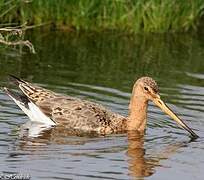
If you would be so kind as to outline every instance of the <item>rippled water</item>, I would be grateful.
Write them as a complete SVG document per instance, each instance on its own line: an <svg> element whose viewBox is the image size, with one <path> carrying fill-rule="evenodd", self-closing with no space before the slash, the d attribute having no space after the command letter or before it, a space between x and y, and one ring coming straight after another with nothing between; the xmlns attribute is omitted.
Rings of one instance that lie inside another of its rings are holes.
<svg viewBox="0 0 204 180"><path fill-rule="evenodd" d="M10 98L0 91L0 173L16 173L29 174L32 179L132 179L197 179L203 179L204 157L204 45L204 36L184 34L174 35L142 35L134 36L117 33L102 33L98 34L86 33L79 34L58 32L53 33L41 32L31 32L28 37L36 47L37 55L30 55L25 49L23 54L10 49L0 54L0 86L8 85L7 74L14 74L42 86L58 92L86 99L100 103L116 112L126 115L128 114L128 105L132 86L136 78L145 75L152 76L159 84L162 97L168 104L201 138L191 141L187 133L180 128L157 108L150 103L148 117L148 127L144 137L134 133L113 135L102 137L82 135L78 136L71 136L61 129L55 128L42 133L40 137L32 137L24 130L28 120ZM35 131L36 126L32 125L33 131Z"/></svg>

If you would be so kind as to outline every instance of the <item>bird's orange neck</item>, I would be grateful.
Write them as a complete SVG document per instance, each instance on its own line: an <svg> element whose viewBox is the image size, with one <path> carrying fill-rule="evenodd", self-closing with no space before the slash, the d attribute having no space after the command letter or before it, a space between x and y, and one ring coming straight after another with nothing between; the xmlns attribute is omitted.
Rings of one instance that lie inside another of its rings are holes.
<svg viewBox="0 0 204 180"><path fill-rule="evenodd" d="M147 115L148 100L144 97L137 93L137 89L134 89L132 95L129 106L129 114L127 122L127 129L130 130L136 130L143 133L146 127Z"/></svg>

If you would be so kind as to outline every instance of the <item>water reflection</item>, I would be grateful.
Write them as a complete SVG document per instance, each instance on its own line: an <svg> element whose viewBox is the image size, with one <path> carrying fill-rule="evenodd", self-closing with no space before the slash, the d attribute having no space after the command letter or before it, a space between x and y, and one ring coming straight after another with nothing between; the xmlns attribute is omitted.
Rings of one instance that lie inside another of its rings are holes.
<svg viewBox="0 0 204 180"><path fill-rule="evenodd" d="M128 167L131 176L136 177L147 177L152 175L155 173L157 166L161 166L159 161L167 159L172 156L181 148L185 146L188 146L186 145L192 141L186 142L176 142L172 144L170 144L164 147L161 148L163 149L159 151L161 152L154 152L157 154L145 154L146 150L144 146L144 135L139 134L135 131L130 131L127 133L128 137L128 143L127 156L130 158L128 159L129 169Z"/></svg>
<svg viewBox="0 0 204 180"><path fill-rule="evenodd" d="M19 132L19 137L21 141L24 144L26 144L26 142L33 143L37 142L38 145L38 141L46 144L47 143L52 143L61 145L65 144L74 145L80 144L81 145L85 143L79 138L80 141L75 141L71 140L71 138L75 139L77 137L83 137L88 140L88 138L100 137L99 135L94 132L90 132L88 133L84 132L84 133L78 130L72 129L66 129L62 126L59 126L61 125L55 127L47 126L43 124L36 122L31 122L29 121L22 125L21 126Z"/></svg>
<svg viewBox="0 0 204 180"><path fill-rule="evenodd" d="M28 125L23 125L21 128L21 132L17 143L15 148L23 152L29 152L33 154L33 155L37 153L41 156L49 158L49 150L46 150L50 143L55 146L58 145L68 146L70 148L67 152L56 149L56 153L64 153L64 159L66 159L68 154L77 157L84 156L97 158L101 153L121 152L121 150L125 150L127 157L128 168L129 172L129 176L136 178L141 178L151 176L155 173L157 168L163 166L161 161L170 158L176 154L181 148L188 146L191 141L184 141L176 142L168 144L164 144L159 151L151 149L150 150L145 147L145 136L141 134L136 131L129 131L123 136L127 136L127 147L123 145L120 147L115 147L111 145L109 138L114 138L114 136L101 137L96 134L82 134L81 132L73 131L65 131L63 127L58 127L52 128L45 130L43 126L41 130L42 131L38 131L41 127L39 124L33 124L29 126L31 134L29 134ZM18 152L15 153L16 150L10 154L9 158L17 157L22 154ZM92 146L91 151L84 146L90 143L94 143L96 147ZM103 146L97 146L97 143L100 143L104 141L107 142L107 147ZM39 133L37 138L34 132L35 137L32 137L34 130ZM83 152L78 151L82 147ZM109 173L113 173L110 169ZM39 125L38 129L35 127ZM43 154L40 153L43 152Z"/></svg>
<svg viewBox="0 0 204 180"><path fill-rule="evenodd" d="M127 133L128 137L128 144L127 155L129 158L128 162L129 164L129 169L131 176L139 177L150 176L154 173L155 169L156 163L158 164L158 162L157 161L153 159L149 159L145 157L144 139L144 135L142 135L138 133L135 131L131 131ZM156 162L155 164L153 163Z"/></svg>

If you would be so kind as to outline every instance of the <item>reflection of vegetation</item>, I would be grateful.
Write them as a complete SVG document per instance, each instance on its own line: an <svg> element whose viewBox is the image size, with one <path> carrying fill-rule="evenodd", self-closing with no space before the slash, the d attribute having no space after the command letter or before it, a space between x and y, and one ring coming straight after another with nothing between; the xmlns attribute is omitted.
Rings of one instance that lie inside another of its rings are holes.
<svg viewBox="0 0 204 180"><path fill-rule="evenodd" d="M186 34L170 35L163 34L163 35L154 34L150 35L136 35L132 36L119 33L82 33L50 32L34 31L30 35L28 31L27 34L37 49L38 55L28 54L23 54L23 56L5 56L0 53L0 79L5 81L8 74L13 74L26 79L32 82L37 82L49 86L46 88L59 92L71 95L76 95L89 94L90 99L100 99L99 94L111 95L125 98L120 92L114 92L113 89L118 89L124 92L131 92L134 81L138 78L145 75L153 77L158 82L162 97L168 103L175 102L176 96L180 96L178 85L183 84L204 87L204 82L188 75L187 73L196 74L202 74L204 71L203 61L204 57L203 46L204 48L204 35L197 38L193 35ZM108 92L100 88L97 90L91 87L83 86L83 84L109 88ZM70 85L71 82L80 84L81 86ZM128 99L129 93L124 96ZM124 101L126 104L128 101Z"/></svg>
<svg viewBox="0 0 204 180"><path fill-rule="evenodd" d="M204 71L203 60L204 56L203 49L203 41L202 37L196 38L187 34L171 35L125 36L118 33L102 33L94 34L90 33L84 34L54 32L49 34L35 31L29 38L38 49L38 56L26 55L22 57L26 61L20 61L19 70L20 76L25 78L28 75L32 74L36 75L37 81L52 82L66 85L68 81L92 84L103 83L109 87L123 87L130 92L132 84L136 78L145 75L153 76L158 82L166 87L172 87L181 82L189 84L192 79L185 75L186 72L195 73L201 73ZM5 67L4 71L8 71L12 72L9 67Z"/></svg>
<svg viewBox="0 0 204 180"><path fill-rule="evenodd" d="M8 1L1 1L0 4L1 9L0 12L0 19L2 23L7 22L13 23L17 21L23 23L26 21L30 24L36 24L48 22L61 27L64 26L71 28L82 29L90 29L94 30L103 29L115 29L117 28L137 32L145 31L146 32L165 32L170 30L173 31L188 30L196 27L201 20L203 13L204 1L202 0L191 1L181 0L167 0L163 1L153 0L87 0L72 0L66 1L50 0L10 0Z"/></svg>

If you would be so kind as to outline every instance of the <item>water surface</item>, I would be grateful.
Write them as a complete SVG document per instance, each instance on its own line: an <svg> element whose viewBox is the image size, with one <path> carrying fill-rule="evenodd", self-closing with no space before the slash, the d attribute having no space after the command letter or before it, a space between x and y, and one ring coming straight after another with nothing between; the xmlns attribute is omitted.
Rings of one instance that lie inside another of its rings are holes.
<svg viewBox="0 0 204 180"><path fill-rule="evenodd" d="M37 51L37 55L30 55L25 48L22 55L16 50L9 49L0 54L0 86L8 85L7 74L14 74L27 80L57 92L74 96L100 103L114 111L126 116L128 112L128 105L132 87L135 80L141 76L147 75L152 77L158 82L162 99L201 137L197 140L191 141L186 132L179 127L150 102L148 117L148 127L144 137L134 133L113 135L102 137L82 135L78 136L71 136L65 131L56 128L42 133L40 137L31 137L23 129L28 119L19 109L9 97L0 91L0 173L19 173L28 174L34 179L135 179L187 179L202 179L204 164L204 64L204 36L184 34L172 35L128 35L112 32L94 33L42 32L37 31L28 33L28 38L32 41Z"/></svg>

